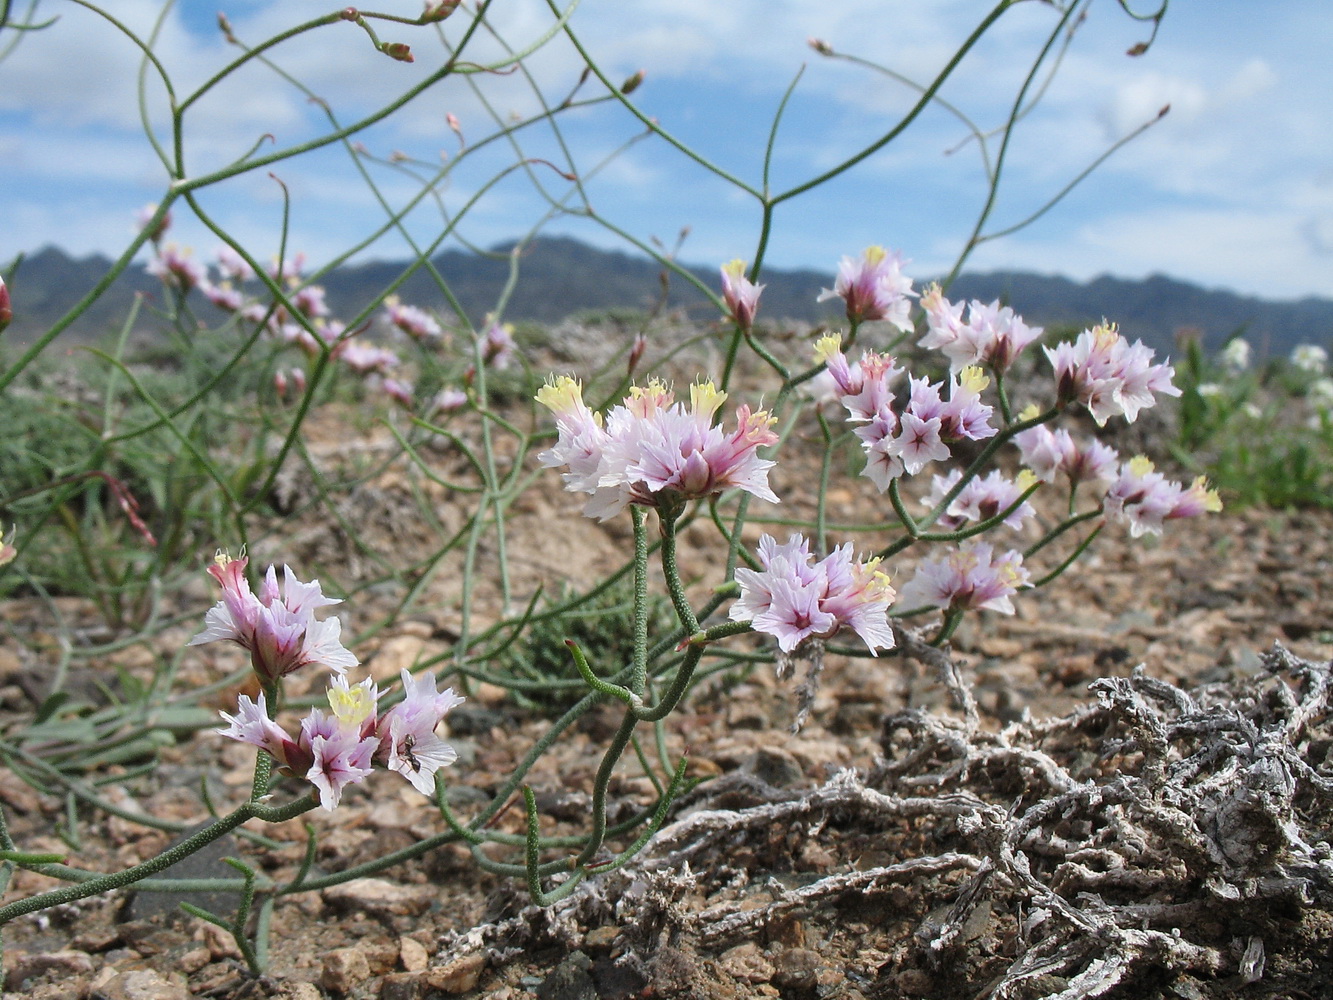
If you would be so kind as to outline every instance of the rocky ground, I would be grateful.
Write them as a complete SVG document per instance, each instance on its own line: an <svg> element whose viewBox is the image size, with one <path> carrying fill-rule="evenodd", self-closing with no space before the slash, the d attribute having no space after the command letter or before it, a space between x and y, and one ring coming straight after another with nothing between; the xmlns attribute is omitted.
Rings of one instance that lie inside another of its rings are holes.
<svg viewBox="0 0 1333 1000"><path fill-rule="evenodd" d="M364 880L283 898L272 908L267 976L249 977L229 936L152 892L92 898L19 920L5 929L6 998L436 998L828 998L1321 997L1333 994L1333 910L1330 906L1328 664L1333 648L1333 515L1246 510L1171 524L1163 540L1133 541L1114 530L1057 586L1019 602L1015 616L981 614L958 631L945 662L925 651L876 659L829 656L808 722L794 735L795 687L766 666L709 680L668 723L667 746L701 779L638 860L544 911L530 906L521 883L479 871L467 847L451 843ZM335 814L318 811L265 833L277 847L227 837L195 872L217 871L222 854L245 857L276 881L292 875L304 857L306 820L318 830L315 872L335 872L407 847L443 829L437 810L396 777L380 773L350 791ZM121 810L194 825L207 818L200 781L220 811L245 798L254 757L247 748L204 732L161 750L154 771L118 781L116 767L88 775L100 797ZM516 589L598 571L621 557L627 525L587 522L552 474L511 511ZM85 808L70 817L65 795L42 793L3 770L0 794L13 836L24 849L72 853L54 832L73 818L80 846L68 863L107 871L157 854L173 834ZM549 722L544 712L482 684L448 721L459 756L449 797L463 817L486 800ZM577 832L586 821L592 773L617 715L608 708L585 717L531 774L548 833ZM357 648L376 678L449 649L454 582L442 573L414 609ZM51 665L39 602L16 598L0 611L12 635L0 661L0 696L9 726L33 707L30 677ZM406 472L390 470L358 500L383 533L381 556L415 545ZM291 559L338 548L337 529L310 523L267 543L257 558ZM205 579L169 598L182 617L158 639L161 649L181 648L212 598ZM177 684L208 684L237 664L226 650L205 646L182 661ZM645 802L653 789L633 762L623 765L611 791L626 803ZM155 654L133 646L79 670L150 669ZM712 534L701 527L685 536L686 569L704 575ZM795 465L774 475L779 494L798 495L812 470ZM50 888L54 880L19 871L5 900ZM852 482L831 492L830 519L853 516ZM498 817L500 830L522 831L521 804ZM210 707L226 707L235 690L210 695ZM66 625L88 611L66 601Z"/></svg>

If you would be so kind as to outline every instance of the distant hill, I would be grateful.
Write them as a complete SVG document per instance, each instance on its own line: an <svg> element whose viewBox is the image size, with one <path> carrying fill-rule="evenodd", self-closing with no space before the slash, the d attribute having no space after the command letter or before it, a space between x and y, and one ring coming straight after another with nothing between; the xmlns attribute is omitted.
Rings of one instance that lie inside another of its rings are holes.
<svg viewBox="0 0 1333 1000"><path fill-rule="evenodd" d="M1082 327L1106 318L1115 320L1130 339L1139 338L1162 351L1172 352L1180 329L1197 329L1212 348L1240 329L1261 354L1283 354L1302 341L1328 345L1333 339L1333 300L1313 297L1295 301L1271 301L1207 289L1158 275L1137 282L1103 276L1087 283L1024 273L963 274L949 291L951 299L1003 299L1030 323L1051 327ZM655 261L621 252L600 250L569 238L542 238L531 244L520 259L520 276L505 310L506 320L552 323L577 313L653 307L664 293L663 270ZM10 282L15 316L5 340L30 341L46 330L106 273L111 262L103 257L72 258L53 247L25 258ZM503 245L500 258L449 249L431 260L469 315L478 319L497 302L510 275ZM832 286L832 275L811 270L765 271L762 319L838 323L837 302L815 303L820 288ZM161 302L162 286L138 264L121 277L83 318L62 335L66 342L92 340L120 327L137 291ZM328 302L337 316L349 316L388 287L404 268L402 262L372 262L342 267L324 278ZM666 305L705 319L713 315L704 298L678 275L665 283ZM448 311L429 274L419 269L397 292L406 303ZM719 285L716 267L692 267L688 270L712 288ZM145 333L152 328L151 316L139 322Z"/></svg>

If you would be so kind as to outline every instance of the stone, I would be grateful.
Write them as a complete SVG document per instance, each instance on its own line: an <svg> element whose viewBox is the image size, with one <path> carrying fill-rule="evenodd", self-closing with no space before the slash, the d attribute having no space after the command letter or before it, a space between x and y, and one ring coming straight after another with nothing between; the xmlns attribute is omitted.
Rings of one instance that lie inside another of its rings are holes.
<svg viewBox="0 0 1333 1000"><path fill-rule="evenodd" d="M425 984L431 988L447 994L458 994L465 993L476 987L486 963L486 956L478 951L457 958L446 964L429 970L423 976Z"/></svg>
<svg viewBox="0 0 1333 1000"><path fill-rule="evenodd" d="M360 949L353 947L332 949L324 956L320 984L331 992L345 994L350 992L370 977L370 969L366 956Z"/></svg>
<svg viewBox="0 0 1333 1000"><path fill-rule="evenodd" d="M158 973L152 970L133 970L116 975L99 989L99 997L103 1000L191 1000L192 994L186 986L165 979Z"/></svg>
<svg viewBox="0 0 1333 1000"><path fill-rule="evenodd" d="M621 932L620 928L613 925L608 925L593 929L586 934L584 940L584 946L590 951L606 951L610 949Z"/></svg>
<svg viewBox="0 0 1333 1000"><path fill-rule="evenodd" d="M11 990L23 990L25 982L49 974L62 979L93 972L93 958L84 951L64 950L44 953L20 954L16 957L8 959L4 986Z"/></svg>
<svg viewBox="0 0 1333 1000"><path fill-rule="evenodd" d="M323 995L314 983L303 981L284 983L283 990L279 995L280 1000L323 1000Z"/></svg>
<svg viewBox="0 0 1333 1000"><path fill-rule="evenodd" d="M422 977L419 973L409 972L395 973L384 976L380 983L379 1000L418 1000L421 994Z"/></svg>
<svg viewBox="0 0 1333 1000"><path fill-rule="evenodd" d="M402 885L380 879L362 878L326 888L323 892L323 898L331 906L338 910L360 912L375 916L417 916L427 911L437 892L428 886L416 886Z"/></svg>
<svg viewBox="0 0 1333 1000"><path fill-rule="evenodd" d="M767 983L774 977L774 966L755 943L746 943L729 949L720 956L719 968L736 979L751 983Z"/></svg>
<svg viewBox="0 0 1333 1000"><path fill-rule="evenodd" d="M188 975L198 971L212 961L212 956L209 948L202 946L197 946L179 955L175 962L176 968Z"/></svg>
<svg viewBox="0 0 1333 1000"><path fill-rule="evenodd" d="M411 937L400 937L399 942L399 961L405 971L410 972L422 972L429 966L429 953L424 944Z"/></svg>
<svg viewBox="0 0 1333 1000"><path fill-rule="evenodd" d="M789 948L775 955L773 960L774 970L773 983L784 991L804 992L813 991L818 984L818 974L823 963L822 957L815 951L804 948Z"/></svg>

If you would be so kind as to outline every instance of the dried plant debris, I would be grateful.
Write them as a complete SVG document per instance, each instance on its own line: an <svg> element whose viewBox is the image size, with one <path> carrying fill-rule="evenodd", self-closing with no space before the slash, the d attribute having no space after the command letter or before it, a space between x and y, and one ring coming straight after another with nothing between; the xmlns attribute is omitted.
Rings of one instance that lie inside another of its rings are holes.
<svg viewBox="0 0 1333 1000"><path fill-rule="evenodd" d="M616 962L651 972L652 955L668 948L724 979L721 970L776 967L806 947L789 929L807 927L842 984L831 991L816 977L781 989L782 996L910 996L1003 1000L1166 997L1323 996L1333 979L1333 959L1327 946L1333 922L1333 730L1328 716L1333 664L1305 661L1275 646L1259 679L1187 691L1143 673L1093 682L1095 700L1059 719L1019 722L1000 732L983 730L972 712L953 717L906 710L883 720L881 762L868 775L846 770L803 794L765 788L750 775L729 775L699 789L632 867L590 882L548 911L530 907L446 941L439 961L482 952L496 965L533 946L578 947L590 928L618 927ZM953 685L966 683L939 655L935 664Z"/></svg>

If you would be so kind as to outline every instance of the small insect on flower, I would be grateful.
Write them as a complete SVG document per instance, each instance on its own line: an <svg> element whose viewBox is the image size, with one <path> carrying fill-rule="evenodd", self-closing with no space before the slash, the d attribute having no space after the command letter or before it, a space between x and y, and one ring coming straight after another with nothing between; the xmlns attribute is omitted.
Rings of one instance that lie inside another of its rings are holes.
<svg viewBox="0 0 1333 1000"><path fill-rule="evenodd" d="M420 773L423 764L413 753L416 743L416 737L409 732L398 744L397 753L408 765L414 773Z"/></svg>

